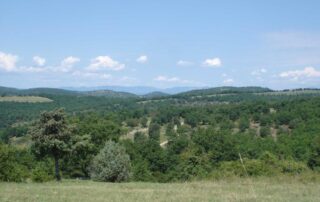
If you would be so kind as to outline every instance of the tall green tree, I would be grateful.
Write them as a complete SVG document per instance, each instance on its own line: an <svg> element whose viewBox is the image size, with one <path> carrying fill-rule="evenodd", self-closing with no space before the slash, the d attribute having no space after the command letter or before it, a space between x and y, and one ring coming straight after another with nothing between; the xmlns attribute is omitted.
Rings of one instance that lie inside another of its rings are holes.
<svg viewBox="0 0 320 202"><path fill-rule="evenodd" d="M69 126L67 122L65 113L63 109L58 109L53 111L45 112L41 113L40 119L38 120L30 130L30 134L31 134L34 145L35 150L40 156L44 156L48 155L53 157L55 162L55 176L57 181L61 180L59 164L59 159L69 151L70 146L70 142L72 133L71 126Z"/></svg>
<svg viewBox="0 0 320 202"><path fill-rule="evenodd" d="M156 123L151 123L149 127L149 138L158 142L160 141L160 125Z"/></svg>

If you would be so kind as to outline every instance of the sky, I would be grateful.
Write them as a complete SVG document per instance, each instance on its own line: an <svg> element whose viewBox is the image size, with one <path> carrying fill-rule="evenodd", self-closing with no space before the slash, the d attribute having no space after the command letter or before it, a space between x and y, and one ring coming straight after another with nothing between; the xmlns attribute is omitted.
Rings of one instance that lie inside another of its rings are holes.
<svg viewBox="0 0 320 202"><path fill-rule="evenodd" d="M320 0L270 0L266 1L246 0L239 1L223 0L163 0L159 1L141 0L109 0L105 1L65 0L46 1L40 0L0 0L0 86L23 88L40 87L85 87L118 85L123 86L151 86L161 88L183 86L204 87L229 86L261 86L276 89L320 87Z"/></svg>

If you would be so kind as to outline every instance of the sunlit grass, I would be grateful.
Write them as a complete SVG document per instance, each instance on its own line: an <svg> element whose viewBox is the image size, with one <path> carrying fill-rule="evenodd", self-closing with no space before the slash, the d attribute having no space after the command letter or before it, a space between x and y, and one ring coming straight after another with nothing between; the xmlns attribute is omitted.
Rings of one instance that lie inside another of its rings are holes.
<svg viewBox="0 0 320 202"><path fill-rule="evenodd" d="M295 178L285 178L281 179L269 178L258 178L250 179L234 178L234 179L214 181L207 181L184 183L168 183L164 184L156 183L122 183L118 184L87 181L78 181L76 180L70 181L42 183L0 183L0 201L39 201L43 202L50 201L110 201L168 201L288 201L292 202L297 201L320 201L320 182L316 181L310 181L306 182Z"/></svg>
<svg viewBox="0 0 320 202"><path fill-rule="evenodd" d="M35 103L52 102L53 100L43 97L35 96L3 96L5 97L0 97L0 102L18 102Z"/></svg>

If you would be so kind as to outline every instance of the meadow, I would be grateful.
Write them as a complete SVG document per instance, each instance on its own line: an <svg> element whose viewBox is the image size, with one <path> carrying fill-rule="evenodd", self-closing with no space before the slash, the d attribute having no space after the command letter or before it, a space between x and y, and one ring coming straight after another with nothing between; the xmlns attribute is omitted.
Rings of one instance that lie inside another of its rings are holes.
<svg viewBox="0 0 320 202"><path fill-rule="evenodd" d="M28 103L38 103L50 102L54 101L45 97L33 96L3 96L5 97L0 97L0 102L11 102Z"/></svg>
<svg viewBox="0 0 320 202"><path fill-rule="evenodd" d="M214 181L205 181L181 183L145 183L141 182L121 183L111 183L97 182L82 180L65 180L61 182L33 183L8 183L4 182L0 183L0 201L6 202L29 201L54 202L67 201L74 202L84 201L88 202L93 201L151 201L159 202L170 201L260 201L320 201L320 181L315 181L309 180L305 181L298 177L282 177L280 178L237 178Z"/></svg>

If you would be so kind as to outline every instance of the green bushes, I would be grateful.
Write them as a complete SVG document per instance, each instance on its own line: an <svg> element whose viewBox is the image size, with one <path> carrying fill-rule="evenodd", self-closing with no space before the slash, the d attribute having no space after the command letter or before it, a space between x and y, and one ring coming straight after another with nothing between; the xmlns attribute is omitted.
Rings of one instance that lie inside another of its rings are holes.
<svg viewBox="0 0 320 202"><path fill-rule="evenodd" d="M52 171L53 161L42 161L36 162L31 153L26 150L22 149L18 149L14 147L6 145L0 144L0 181L4 181L21 182L27 181L29 179L36 182L41 182L48 181L53 179L53 169Z"/></svg>
<svg viewBox="0 0 320 202"><path fill-rule="evenodd" d="M50 181L54 179L53 177L53 173L52 166L53 168L53 163L52 161L48 161L46 162L39 162L32 171L31 176L32 181L35 182L45 182Z"/></svg>
<svg viewBox="0 0 320 202"><path fill-rule="evenodd" d="M303 172L308 171L308 168L306 164L301 162L297 162L292 160L281 160L269 152L265 152L259 159L244 159L242 164L240 160L236 161L222 162L216 171L214 170L212 175L216 177L237 176L243 177L250 176L268 176L284 174L299 174Z"/></svg>
<svg viewBox="0 0 320 202"><path fill-rule="evenodd" d="M92 179L97 181L114 182L120 182L128 180L130 176L130 172L131 166L129 157L126 153L124 148L118 144L112 141L108 141L105 145L103 149L101 150L97 156L95 156L90 167L90 175Z"/></svg>
<svg viewBox="0 0 320 202"><path fill-rule="evenodd" d="M265 176L285 174L298 174L320 170L320 142L318 137L320 129L320 98L313 98L302 100L259 102L255 99L249 102L239 102L239 98L222 96L205 98L195 98L191 100L162 100L162 102L128 103L101 102L100 108L93 106L84 111L76 111L66 118L66 124L75 126L69 141L64 145L67 153L58 161L61 165L61 172L63 177L89 179L90 175L94 180L115 182L129 180L130 162L132 165L132 181L151 181L162 182L207 179L210 175L221 176ZM24 181L30 179L39 182L51 180L53 168L47 169L48 165L54 167L52 163L42 163L28 152L17 149L11 146L5 146L0 149L0 180L13 181ZM0 127L1 140L9 144L26 146L24 140L28 140L28 135L21 138L11 138L24 135L28 125L20 125L22 120L18 119L13 126ZM128 139L127 133L131 134L131 128L142 124L143 130L134 134L134 141ZM105 145L108 140L122 143L130 157L131 163L123 148L119 149L117 144L109 142ZM243 156L246 172L239 160L239 152ZM9 111L1 117L11 117ZM160 130L161 140L168 141L160 146ZM23 103L24 108L32 107ZM243 99L248 95L242 95ZM149 132L145 132L148 126Z"/></svg>
<svg viewBox="0 0 320 202"><path fill-rule="evenodd" d="M320 137L315 137L317 138L314 138L312 145L311 151L311 155L309 159L308 160L308 166L314 170L320 170Z"/></svg>
<svg viewBox="0 0 320 202"><path fill-rule="evenodd" d="M21 151L9 146L0 144L0 181L8 181L21 182L25 180L28 176L28 167L20 162L21 160Z"/></svg>

